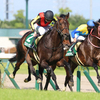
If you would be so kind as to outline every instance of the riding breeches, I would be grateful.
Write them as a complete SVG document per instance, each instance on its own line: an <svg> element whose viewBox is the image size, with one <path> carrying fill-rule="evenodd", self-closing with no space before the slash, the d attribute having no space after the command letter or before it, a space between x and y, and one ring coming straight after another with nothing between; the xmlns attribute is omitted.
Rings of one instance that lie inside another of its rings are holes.
<svg viewBox="0 0 100 100"><path fill-rule="evenodd" d="M85 40L86 36L81 36L83 35L79 36L76 34L75 33L75 38L78 40ZM73 42L73 38L71 38L71 42Z"/></svg>
<svg viewBox="0 0 100 100"><path fill-rule="evenodd" d="M39 26L36 24L34 24L34 27L37 33L40 33L38 34L42 35L49 30L49 25L45 27Z"/></svg>

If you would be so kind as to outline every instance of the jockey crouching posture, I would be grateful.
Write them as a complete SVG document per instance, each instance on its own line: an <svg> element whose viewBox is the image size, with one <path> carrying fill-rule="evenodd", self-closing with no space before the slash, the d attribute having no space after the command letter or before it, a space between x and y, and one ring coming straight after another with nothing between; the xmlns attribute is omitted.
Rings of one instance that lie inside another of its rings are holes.
<svg viewBox="0 0 100 100"><path fill-rule="evenodd" d="M88 24L83 24L79 26L73 31L71 33L71 42L73 42L73 44L69 49L69 50L66 55L66 56L70 55L68 56L74 56L75 54L73 49L75 45L78 41L82 41L85 40L86 36L90 33L91 29L95 27L94 26L93 20L90 20L86 23ZM68 55L68 53L69 53L69 54Z"/></svg>
<svg viewBox="0 0 100 100"><path fill-rule="evenodd" d="M54 23L51 23L52 21L56 22L57 20L56 16L55 18L53 12L50 10L45 11L47 12L43 12L39 13L37 17L33 19L30 23L30 26L33 32L34 32L33 37L34 37L32 45L31 45L34 51L36 51L36 48L34 44L35 40L38 36L42 35L49 30L50 26L50 25L49 26L50 22L52 25L51 26L53 26Z"/></svg>

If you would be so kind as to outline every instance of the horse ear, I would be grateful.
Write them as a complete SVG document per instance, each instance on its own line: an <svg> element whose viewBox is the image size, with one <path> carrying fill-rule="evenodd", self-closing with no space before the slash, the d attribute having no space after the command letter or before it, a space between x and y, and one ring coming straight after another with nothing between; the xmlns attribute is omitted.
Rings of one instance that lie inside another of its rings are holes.
<svg viewBox="0 0 100 100"><path fill-rule="evenodd" d="M97 27L100 25L98 23L93 21L94 25Z"/></svg>
<svg viewBox="0 0 100 100"><path fill-rule="evenodd" d="M68 14L66 16L67 20L69 17L69 11Z"/></svg>
<svg viewBox="0 0 100 100"><path fill-rule="evenodd" d="M57 16L57 19L60 20L60 17Z"/></svg>

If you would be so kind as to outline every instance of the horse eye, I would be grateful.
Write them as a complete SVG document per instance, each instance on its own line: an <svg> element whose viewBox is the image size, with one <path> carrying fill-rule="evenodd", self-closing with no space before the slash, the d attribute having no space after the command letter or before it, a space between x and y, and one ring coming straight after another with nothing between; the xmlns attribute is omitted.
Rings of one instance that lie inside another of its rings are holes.
<svg viewBox="0 0 100 100"><path fill-rule="evenodd" d="M59 24L62 25L62 23Z"/></svg>

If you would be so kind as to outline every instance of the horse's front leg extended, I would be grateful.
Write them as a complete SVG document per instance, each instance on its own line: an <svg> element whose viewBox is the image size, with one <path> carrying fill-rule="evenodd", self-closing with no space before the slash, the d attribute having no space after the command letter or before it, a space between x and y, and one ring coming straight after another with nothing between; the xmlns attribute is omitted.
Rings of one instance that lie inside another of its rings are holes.
<svg viewBox="0 0 100 100"><path fill-rule="evenodd" d="M69 83L68 83L70 87L74 86L73 75L71 69L70 64L66 62L67 67L69 71L70 79Z"/></svg>
<svg viewBox="0 0 100 100"><path fill-rule="evenodd" d="M51 74L51 68L50 67L46 69L47 71L47 76L46 83L44 87L44 90L47 90L50 80Z"/></svg>
<svg viewBox="0 0 100 100"><path fill-rule="evenodd" d="M58 85L56 79L57 81L56 74L55 76L54 71L51 75L52 77L53 82L54 81L56 88L56 90L60 90L59 86Z"/></svg>
<svg viewBox="0 0 100 100"><path fill-rule="evenodd" d="M92 66L94 67L94 68L97 74L98 84L99 87L100 85L100 76L98 71L98 67L94 62Z"/></svg>
<svg viewBox="0 0 100 100"><path fill-rule="evenodd" d="M62 91L66 91L67 84L69 83L70 78L68 69L65 67L64 68L66 72L66 76L65 79L64 86L62 90ZM69 87L71 91L72 91L72 88ZM68 86L69 86L69 85L68 84Z"/></svg>
<svg viewBox="0 0 100 100"><path fill-rule="evenodd" d="M56 65L50 66L52 69L50 70L52 70L51 74L52 80L53 80L55 84L56 90L60 90L60 89L57 83L57 79L55 74L54 71L56 67Z"/></svg>
<svg viewBox="0 0 100 100"><path fill-rule="evenodd" d="M52 71L48 64L45 60L40 61L41 63L40 62L40 67L42 67L42 68L47 70L47 76L46 83L44 89L45 90L47 90L49 82L50 82L50 76Z"/></svg>

